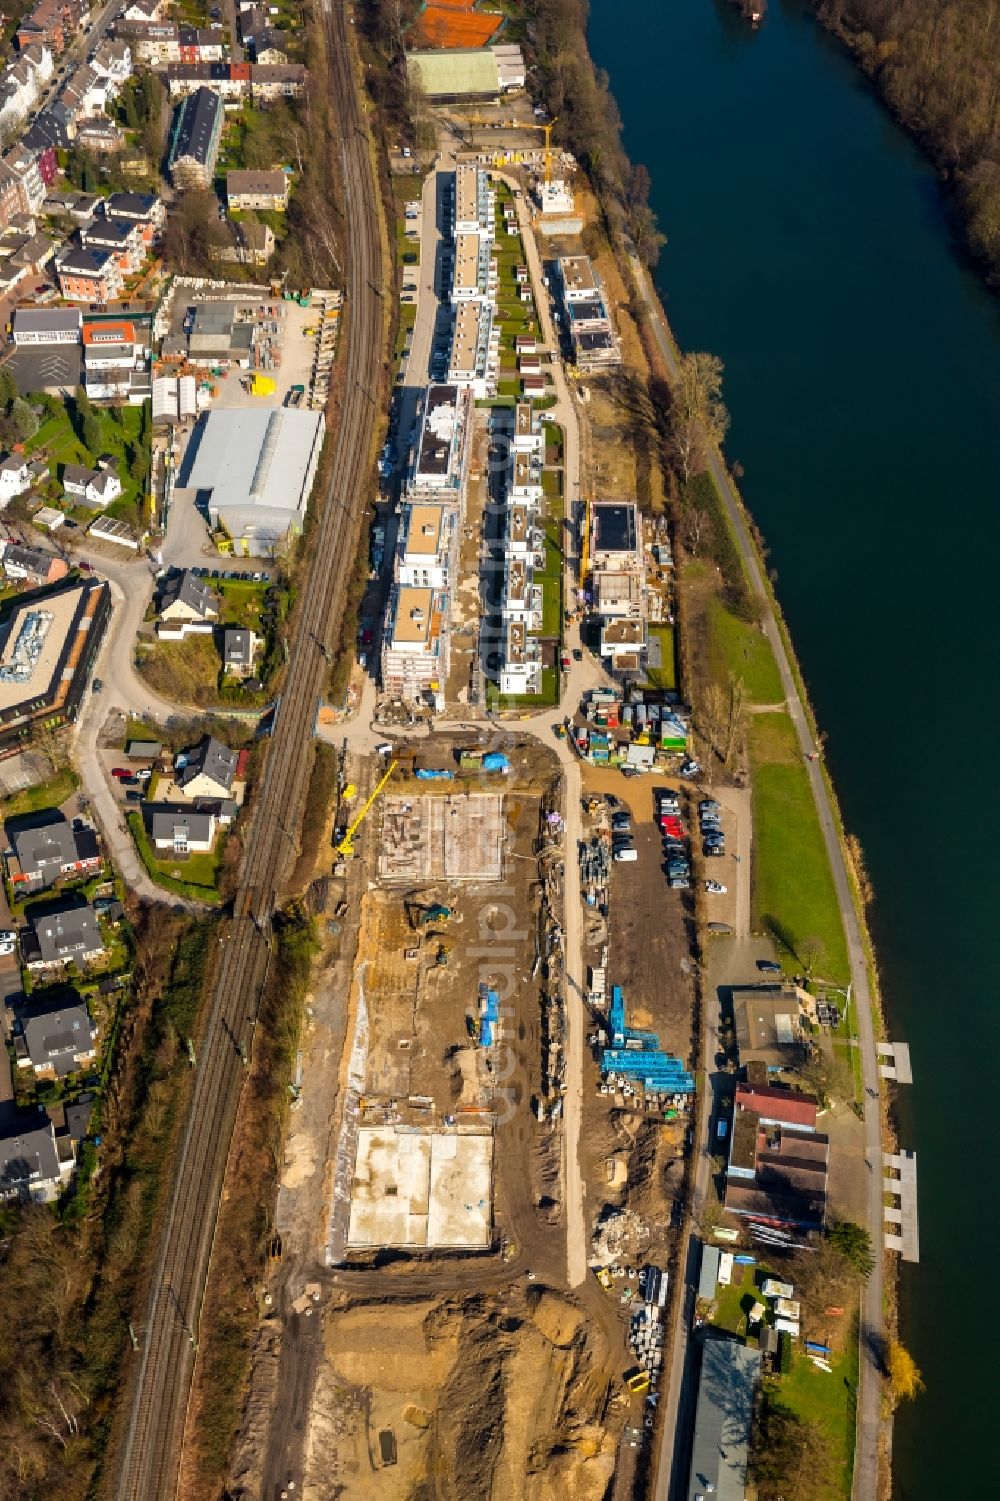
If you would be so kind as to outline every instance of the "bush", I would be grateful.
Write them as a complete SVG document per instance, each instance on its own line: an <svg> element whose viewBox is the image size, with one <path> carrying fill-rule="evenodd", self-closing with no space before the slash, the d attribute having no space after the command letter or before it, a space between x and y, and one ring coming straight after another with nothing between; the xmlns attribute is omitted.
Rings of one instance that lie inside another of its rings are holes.
<svg viewBox="0 0 1000 1501"><path fill-rule="evenodd" d="M780 1374L785 1375L790 1374L792 1362L792 1344L790 1334L782 1330L779 1334L779 1342L777 1363Z"/></svg>

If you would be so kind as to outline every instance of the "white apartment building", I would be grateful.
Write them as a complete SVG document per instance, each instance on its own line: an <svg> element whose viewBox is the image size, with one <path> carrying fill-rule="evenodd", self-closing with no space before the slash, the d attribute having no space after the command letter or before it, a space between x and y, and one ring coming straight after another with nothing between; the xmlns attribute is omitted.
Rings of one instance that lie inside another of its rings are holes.
<svg viewBox="0 0 1000 1501"><path fill-rule="evenodd" d="M444 704L444 693L449 667L449 641L446 624L447 595L434 589L395 585L391 592L383 636L381 672L383 690L392 696L410 700L427 699L440 711Z"/></svg>
<svg viewBox="0 0 1000 1501"><path fill-rule="evenodd" d="M492 253L492 244L486 237L477 233L458 233L455 239L454 274L450 298L454 304L469 301L484 301L495 302L497 287L497 268Z"/></svg>
<svg viewBox="0 0 1000 1501"><path fill-rule="evenodd" d="M475 164L461 164L456 167L453 232L456 236L464 234L478 234L488 239L493 239L495 223L495 194L486 171Z"/></svg>
<svg viewBox="0 0 1000 1501"><path fill-rule="evenodd" d="M513 449L515 454L524 454L537 458L540 463L544 463L544 451L545 443L542 425L529 402L518 402L515 408L515 424L513 438Z"/></svg>
<svg viewBox="0 0 1000 1501"><path fill-rule="evenodd" d="M536 507L541 502L543 495L541 479L542 475L542 458L536 454L521 452L512 449L509 482L509 495L512 500L524 500Z"/></svg>
<svg viewBox="0 0 1000 1501"><path fill-rule="evenodd" d="M425 393L416 444L411 454L406 492L408 500L449 500L463 504L467 474L469 441L471 433L472 390L451 384L429 385Z"/></svg>
<svg viewBox="0 0 1000 1501"><path fill-rule="evenodd" d="M499 692L505 696L512 695L521 696L540 693L542 688L542 664L540 643L530 635L524 622L512 619L507 622L502 653L502 661L499 676Z"/></svg>
<svg viewBox="0 0 1000 1501"><path fill-rule="evenodd" d="M534 571L531 559L509 555L505 561L502 607L501 614L504 621L521 621L529 631L539 631L542 626L543 592L541 586L534 583Z"/></svg>
<svg viewBox="0 0 1000 1501"><path fill-rule="evenodd" d="M453 507L437 503L412 502L403 504L400 519L395 567L395 579L400 585L421 588L443 589L449 586L457 537L457 513Z"/></svg>
<svg viewBox="0 0 1000 1501"><path fill-rule="evenodd" d="M453 385L470 388L474 400L496 396L499 363L500 331L494 320L494 308L488 301L460 301L456 305L449 360L448 381Z"/></svg>

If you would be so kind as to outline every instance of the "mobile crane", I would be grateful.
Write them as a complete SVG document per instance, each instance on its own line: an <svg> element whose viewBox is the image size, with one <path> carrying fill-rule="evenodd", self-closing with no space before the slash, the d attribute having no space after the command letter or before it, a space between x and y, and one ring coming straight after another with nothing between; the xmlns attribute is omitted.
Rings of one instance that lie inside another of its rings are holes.
<svg viewBox="0 0 1000 1501"><path fill-rule="evenodd" d="M348 828L345 834L335 848L335 852L338 857L348 858L354 855L354 838L358 830L374 803L381 793L397 767L398 762L393 760L381 778L357 815Z"/></svg>

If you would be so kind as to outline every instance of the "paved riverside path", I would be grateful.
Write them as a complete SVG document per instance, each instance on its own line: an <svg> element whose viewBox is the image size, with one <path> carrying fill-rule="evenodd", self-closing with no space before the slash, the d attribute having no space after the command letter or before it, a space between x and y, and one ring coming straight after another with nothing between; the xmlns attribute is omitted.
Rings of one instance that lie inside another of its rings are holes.
<svg viewBox="0 0 1000 1501"><path fill-rule="evenodd" d="M818 758L820 748L815 742L761 570L759 561L735 488L717 448L709 448L708 467L725 507L752 591L764 602L763 628L774 652L788 709L805 762L831 868L848 948L852 992L855 999L862 1067L866 1156L871 1163L881 1161L881 1116L877 1096L879 1077L865 950L830 794ZM879 1173L868 1174L868 1220L876 1263L863 1291L854 1494L861 1501L868 1501L877 1494L883 1334L882 1310L883 1224L882 1187ZM678 356L664 314L644 268L634 255L630 259L638 292L647 309L651 329L672 381L679 375ZM661 1452L655 1495L658 1501L664 1501L670 1490L671 1454Z"/></svg>

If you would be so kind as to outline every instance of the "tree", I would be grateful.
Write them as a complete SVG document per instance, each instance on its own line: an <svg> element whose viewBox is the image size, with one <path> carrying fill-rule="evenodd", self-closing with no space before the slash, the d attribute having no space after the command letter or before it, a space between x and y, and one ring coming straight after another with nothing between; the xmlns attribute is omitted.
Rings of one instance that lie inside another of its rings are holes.
<svg viewBox="0 0 1000 1501"><path fill-rule="evenodd" d="M825 958L826 952L825 945L822 939L816 935L811 935L798 944L798 953L806 978L811 977L817 965Z"/></svg>
<svg viewBox="0 0 1000 1501"><path fill-rule="evenodd" d="M729 426L729 414L721 398L723 364L717 356L702 351L681 355L677 380L672 388L669 418L669 434L674 460L685 484L705 467L708 445L721 445Z"/></svg>
<svg viewBox="0 0 1000 1501"><path fill-rule="evenodd" d="M911 1354L898 1339L894 1338L889 1341L888 1358L888 1373L894 1404L915 1399L924 1388L924 1383L920 1372Z"/></svg>
<svg viewBox="0 0 1000 1501"><path fill-rule="evenodd" d="M836 1490L833 1456L825 1433L818 1423L804 1419L767 1396L763 1401L751 1450L750 1469L759 1501L818 1501Z"/></svg>
<svg viewBox="0 0 1000 1501"><path fill-rule="evenodd" d="M831 1225L828 1233L830 1241L843 1256L845 1261L866 1280L875 1266L870 1232L852 1221L837 1221Z"/></svg>
<svg viewBox="0 0 1000 1501"><path fill-rule="evenodd" d="M103 425L99 413L91 408L84 415L82 419L82 442L95 459L103 451Z"/></svg>
<svg viewBox="0 0 1000 1501"><path fill-rule="evenodd" d="M11 441L25 443L38 431L38 420L30 404L21 397L16 397L11 404L6 418Z"/></svg>
<svg viewBox="0 0 1000 1501"><path fill-rule="evenodd" d="M629 178L625 201L627 226L639 258L648 266L656 265L662 247L666 242L666 237L659 231L655 214L649 204L651 181L647 168L640 163L632 168Z"/></svg>
<svg viewBox="0 0 1000 1501"><path fill-rule="evenodd" d="M703 547L710 551L713 539L714 529L711 515L706 508L695 503L687 503L681 513L680 530L681 540L688 551L695 557L699 556Z"/></svg>

